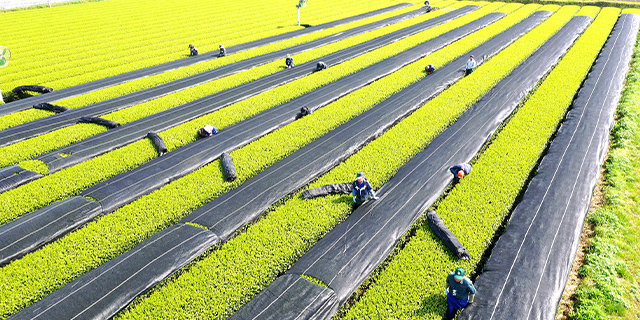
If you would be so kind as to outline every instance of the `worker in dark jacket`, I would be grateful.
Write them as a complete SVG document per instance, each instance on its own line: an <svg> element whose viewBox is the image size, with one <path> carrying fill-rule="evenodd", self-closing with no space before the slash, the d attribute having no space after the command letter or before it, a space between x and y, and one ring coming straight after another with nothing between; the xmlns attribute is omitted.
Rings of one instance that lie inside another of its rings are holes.
<svg viewBox="0 0 640 320"><path fill-rule="evenodd" d="M196 56L198 55L198 51L197 48L196 48L191 44L189 44L190 52L190 56Z"/></svg>
<svg viewBox="0 0 640 320"><path fill-rule="evenodd" d="M317 63L316 71L320 71L326 69L327 67L327 65L323 62L321 61Z"/></svg>
<svg viewBox="0 0 640 320"><path fill-rule="evenodd" d="M212 125L205 125L204 127L198 130L198 132L197 132L200 137L208 137L214 135L218 133L218 131L216 127Z"/></svg>
<svg viewBox="0 0 640 320"><path fill-rule="evenodd" d="M304 106L303 106L300 111L296 116L296 120L299 119L300 119L312 113L312 112L308 107Z"/></svg>
<svg viewBox="0 0 640 320"><path fill-rule="evenodd" d="M288 54L285 60L286 67L289 68L293 68L295 66L293 58L290 54Z"/></svg>
<svg viewBox="0 0 640 320"><path fill-rule="evenodd" d="M426 9L425 13L428 13L436 10L438 8L432 7L430 5L430 1L428 0L424 2L425 8Z"/></svg>
<svg viewBox="0 0 640 320"><path fill-rule="evenodd" d="M359 206L370 198L377 201L377 198L370 183L364 176L362 172L358 172L357 175L356 180L353 182L352 187L353 200L357 206Z"/></svg>
<svg viewBox="0 0 640 320"><path fill-rule="evenodd" d="M219 47L219 53L218 57L223 57L227 55L226 50L222 44L220 44Z"/></svg>
<svg viewBox="0 0 640 320"><path fill-rule="evenodd" d="M462 268L457 268L456 270L448 275L446 279L445 292L447 295L448 311L447 309L446 319L449 320L453 319L457 311L473 303L477 291L469 278L465 277L465 270Z"/></svg>
<svg viewBox="0 0 640 320"><path fill-rule="evenodd" d="M462 178L467 175L472 171L472 167L470 164L466 163L460 163L450 168L450 170L454 176L455 179L455 177L459 178Z"/></svg>
<svg viewBox="0 0 640 320"><path fill-rule="evenodd" d="M425 67L425 70L429 76L431 74L434 72L435 72L435 67L431 64L430 64Z"/></svg>

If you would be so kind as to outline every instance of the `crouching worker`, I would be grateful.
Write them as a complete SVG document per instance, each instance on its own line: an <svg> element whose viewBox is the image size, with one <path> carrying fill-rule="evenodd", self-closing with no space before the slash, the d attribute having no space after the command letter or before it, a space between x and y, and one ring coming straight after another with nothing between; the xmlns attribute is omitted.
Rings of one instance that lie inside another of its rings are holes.
<svg viewBox="0 0 640 320"><path fill-rule="evenodd" d="M196 48L191 44L189 44L190 52L190 56L196 56L198 55L198 51L197 48Z"/></svg>
<svg viewBox="0 0 640 320"><path fill-rule="evenodd" d="M425 71L426 71L428 75L431 75L434 71L435 73L435 67L431 64L430 64L425 67Z"/></svg>
<svg viewBox="0 0 640 320"><path fill-rule="evenodd" d="M205 125L204 127L198 130L197 134L201 137L208 137L214 135L218 133L218 131L216 127L212 125Z"/></svg>
<svg viewBox="0 0 640 320"><path fill-rule="evenodd" d="M364 176L362 172L358 172L356 179L353 183L352 186L353 201L355 202L356 206L359 206L370 198L377 201L377 198L370 183Z"/></svg>
<svg viewBox="0 0 640 320"><path fill-rule="evenodd" d="M430 5L430 0L429 2L428 0L424 2L425 8L426 9L425 13L428 13L436 10L438 8L432 7Z"/></svg>
<svg viewBox="0 0 640 320"><path fill-rule="evenodd" d="M456 178L460 179L467 175L472 171L472 167L470 164L466 163L460 163L450 168L451 173L455 176L453 177Z"/></svg>
<svg viewBox="0 0 640 320"><path fill-rule="evenodd" d="M465 272L463 268L457 268L456 270L448 275L446 279L445 293L447 294L447 298L448 308L446 316L446 320L451 320L459 310L465 307L469 304L472 304L476 294L476 290L469 278L465 277Z"/></svg>
<svg viewBox="0 0 640 320"><path fill-rule="evenodd" d="M293 68L295 66L294 63L294 59L290 56L292 55L288 54L285 60L286 67L289 68Z"/></svg>
<svg viewBox="0 0 640 320"><path fill-rule="evenodd" d="M327 67L327 65L323 62L321 61L317 63L316 71L320 71L326 69Z"/></svg>
<svg viewBox="0 0 640 320"><path fill-rule="evenodd" d="M219 46L219 53L218 57L223 57L227 55L226 50L226 49L221 43Z"/></svg>
<svg viewBox="0 0 640 320"><path fill-rule="evenodd" d="M308 107L304 106L305 107L302 107L300 111L296 116L296 120L300 119L312 113L313 112L309 110Z"/></svg>
<svg viewBox="0 0 640 320"><path fill-rule="evenodd" d="M477 63L473 55L470 55L470 57L465 66L465 76L466 76L472 73L476 67L477 65Z"/></svg>

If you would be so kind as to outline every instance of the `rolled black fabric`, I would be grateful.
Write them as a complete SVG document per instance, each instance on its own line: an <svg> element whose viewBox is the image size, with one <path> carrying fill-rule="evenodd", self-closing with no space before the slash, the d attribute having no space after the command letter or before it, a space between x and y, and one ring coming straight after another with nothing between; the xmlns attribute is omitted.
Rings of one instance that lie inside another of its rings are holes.
<svg viewBox="0 0 640 320"><path fill-rule="evenodd" d="M97 124L102 125L108 128L115 128L120 126L120 124L112 121L97 117L93 117L85 116L86 117L81 117L78 121L78 123L93 123Z"/></svg>
<svg viewBox="0 0 640 320"><path fill-rule="evenodd" d="M24 91L31 91L39 93L49 93L54 91L52 88L48 87L41 86L35 85L24 85L26 86L21 86L17 87L12 90L14 93L19 94L23 92Z"/></svg>
<svg viewBox="0 0 640 320"><path fill-rule="evenodd" d="M450 251L460 259L465 260L470 259L470 254L459 241L455 235L447 228L442 219L438 216L436 212L432 210L427 212L427 217L429 225L432 231L443 243Z"/></svg>
<svg viewBox="0 0 640 320"><path fill-rule="evenodd" d="M168 150L165 143L161 137L156 133L152 132L147 133L147 138L149 138L154 144L160 156L161 156L168 152Z"/></svg>
<svg viewBox="0 0 640 320"><path fill-rule="evenodd" d="M352 192L352 183L343 183L339 184L334 184L326 185L319 187L303 191L301 195L303 199L311 199L316 197L321 196L332 194L347 194Z"/></svg>
<svg viewBox="0 0 640 320"><path fill-rule="evenodd" d="M231 157L227 152L221 154L221 161L224 175L226 180L229 181L233 181L237 178L236 171L233 161Z"/></svg>
<svg viewBox="0 0 640 320"><path fill-rule="evenodd" d="M33 108L43 110L52 111L58 113L59 113L70 110L72 109L66 107L55 105L49 103L43 102L44 103L39 103L35 105L33 105Z"/></svg>

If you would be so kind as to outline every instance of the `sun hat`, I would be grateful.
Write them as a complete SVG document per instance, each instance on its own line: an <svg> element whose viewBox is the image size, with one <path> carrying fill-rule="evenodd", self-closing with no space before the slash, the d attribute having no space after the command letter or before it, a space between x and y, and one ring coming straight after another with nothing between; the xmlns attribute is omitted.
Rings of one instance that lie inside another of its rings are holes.
<svg viewBox="0 0 640 320"><path fill-rule="evenodd" d="M463 170L459 170L457 174L458 178L463 178L465 174Z"/></svg>

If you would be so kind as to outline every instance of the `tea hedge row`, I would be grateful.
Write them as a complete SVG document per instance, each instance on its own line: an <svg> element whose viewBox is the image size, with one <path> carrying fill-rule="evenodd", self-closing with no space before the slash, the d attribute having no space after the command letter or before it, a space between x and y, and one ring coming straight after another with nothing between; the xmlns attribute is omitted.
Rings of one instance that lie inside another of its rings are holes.
<svg viewBox="0 0 640 320"><path fill-rule="evenodd" d="M471 254L472 260L462 261L450 254L438 238L434 236L427 225L418 227L416 233L353 307L345 317L346 319L411 318L416 314L425 319L440 319L446 308L446 299L442 291L446 275L461 266L468 270L473 270L488 247L495 232L509 212L532 170L540 158L585 78L614 25L621 10L606 7L524 105L512 118L474 165L473 173L463 179L438 206L437 210L447 226L458 238ZM597 9L586 7L580 14L593 15Z"/></svg>
<svg viewBox="0 0 640 320"><path fill-rule="evenodd" d="M96 184L120 173L128 171L156 157L158 153L148 141L142 140L71 167L57 172L9 191L0 194L0 224L14 219L26 213L51 203L77 194L88 187ZM493 7L481 9L457 19L361 56L346 63L339 65L342 75L347 75L359 69L358 65L369 65L387 58L445 32L476 19L491 12ZM330 73L322 72L306 77L308 86L296 87L288 86L289 90L275 97L277 102L264 101L249 108L233 109L226 108L215 114L229 115L233 119L237 119L241 116L248 117L271 107L288 101L304 93L309 92L320 86L321 82L312 80L325 78ZM183 130L190 127L193 121L168 130L171 134L160 133L170 151L194 141L196 137L195 130ZM214 123L219 129L223 129L230 124L225 125L228 119L221 117ZM23 168L31 170L33 163L28 161L20 164ZM206 123L197 120L202 127ZM271 94L266 96L274 97L272 90ZM311 78L317 74L319 78ZM229 114L232 109L233 113Z"/></svg>

